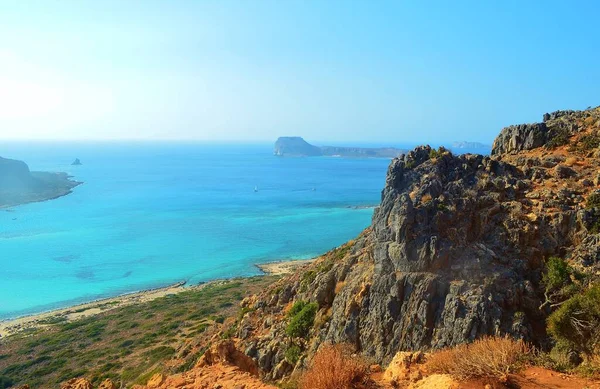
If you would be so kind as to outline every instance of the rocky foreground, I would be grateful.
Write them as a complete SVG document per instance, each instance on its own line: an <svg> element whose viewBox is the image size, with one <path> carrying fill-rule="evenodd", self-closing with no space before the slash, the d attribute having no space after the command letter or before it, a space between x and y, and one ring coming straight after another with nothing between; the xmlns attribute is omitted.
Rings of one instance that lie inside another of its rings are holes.
<svg viewBox="0 0 600 389"><path fill-rule="evenodd" d="M0 157L0 208L14 206L32 202L36 202L54 199L71 193L73 188L81 184L80 182L74 181L65 173L31 172L27 164L21 161L4 158Z"/></svg>

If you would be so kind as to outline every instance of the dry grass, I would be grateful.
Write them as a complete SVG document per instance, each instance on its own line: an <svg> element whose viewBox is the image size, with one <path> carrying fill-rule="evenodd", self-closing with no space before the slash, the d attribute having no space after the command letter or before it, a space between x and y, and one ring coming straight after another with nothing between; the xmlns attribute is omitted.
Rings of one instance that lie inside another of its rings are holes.
<svg viewBox="0 0 600 389"><path fill-rule="evenodd" d="M473 378L494 378L505 382L509 374L518 372L530 356L532 352L529 346L522 341L517 341L508 337L486 337L469 344L465 344L435 352L427 358L426 369L431 373L449 374L457 379L462 380Z"/></svg>
<svg viewBox="0 0 600 389"><path fill-rule="evenodd" d="M576 157L570 157L565 160L565 165L571 167L579 165L579 159Z"/></svg>
<svg viewBox="0 0 600 389"><path fill-rule="evenodd" d="M421 197L421 203L425 204L426 203L432 200L432 198L431 194L427 193Z"/></svg>
<svg viewBox="0 0 600 389"><path fill-rule="evenodd" d="M302 376L299 381L299 389L347 389L363 387L363 382L367 379L368 373L368 367L365 361L356 356L352 356L350 347L346 345L323 345L317 352L314 357L308 370Z"/></svg>
<svg viewBox="0 0 600 389"><path fill-rule="evenodd" d="M339 281L341 282L337 282L335 289L335 294L337 294L341 292L341 291L344 287L346 283L344 282L346 281Z"/></svg>

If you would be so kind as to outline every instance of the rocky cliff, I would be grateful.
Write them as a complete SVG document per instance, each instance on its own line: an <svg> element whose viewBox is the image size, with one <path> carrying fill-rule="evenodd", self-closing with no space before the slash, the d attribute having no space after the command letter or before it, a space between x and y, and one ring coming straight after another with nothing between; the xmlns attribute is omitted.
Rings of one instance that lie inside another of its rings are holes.
<svg viewBox="0 0 600 389"><path fill-rule="evenodd" d="M29 168L25 162L0 157L0 207L13 206L26 203L53 199L71 193L72 189L81 183L71 180L67 173L30 172Z"/></svg>
<svg viewBox="0 0 600 389"><path fill-rule="evenodd" d="M545 261L551 256L566 258L580 271L595 275L600 267L599 241L600 209L588 199L600 186L600 108L583 111L562 111L545 115L542 123L514 126L503 129L496 140L490 157L469 154L456 156L445 150L420 147L391 162L379 206L374 213L372 225L355 240L327 254L302 272L283 279L272 288L245 302L245 313L237 328L240 346L258 365L269 379L279 379L302 365L305 356L310 356L322 342L350 343L360 353L379 363L386 363L400 350L426 350L468 342L487 334L507 334L530 341L543 347L548 343L544 322L551 309L545 306L541 282ZM290 308L311 302L317 305L314 323L305 335L290 334ZM299 358L286 358L286 351L293 349Z"/></svg>
<svg viewBox="0 0 600 389"><path fill-rule="evenodd" d="M326 146L320 147L312 145L300 137L281 137L277 139L274 148L274 155L279 156L329 156L352 157L367 157L390 158L396 157L406 151L390 147L384 148L339 147L333 146Z"/></svg>

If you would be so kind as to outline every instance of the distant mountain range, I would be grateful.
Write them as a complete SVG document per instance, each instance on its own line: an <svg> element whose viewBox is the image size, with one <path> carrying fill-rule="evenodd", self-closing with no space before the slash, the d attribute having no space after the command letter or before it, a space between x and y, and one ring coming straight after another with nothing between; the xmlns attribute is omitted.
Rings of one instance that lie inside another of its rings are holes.
<svg viewBox="0 0 600 389"><path fill-rule="evenodd" d="M491 149L491 145L484 144L479 142L460 141L456 141L452 144L452 148L461 149Z"/></svg>
<svg viewBox="0 0 600 389"><path fill-rule="evenodd" d="M274 148L274 155L279 156L294 156L292 157L309 156L353 157L362 158L374 157L383 158L393 158L398 156L407 152L407 150L390 147L380 148L347 147L327 146L316 146L307 142L301 137L279 137L275 143Z"/></svg>

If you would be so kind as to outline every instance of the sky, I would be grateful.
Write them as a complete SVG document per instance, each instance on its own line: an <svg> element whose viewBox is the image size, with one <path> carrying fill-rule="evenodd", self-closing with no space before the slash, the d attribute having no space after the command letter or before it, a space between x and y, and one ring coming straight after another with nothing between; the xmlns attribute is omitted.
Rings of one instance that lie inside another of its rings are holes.
<svg viewBox="0 0 600 389"><path fill-rule="evenodd" d="M559 109L580 109L600 105L600 29L597 25L600 1L438 1L272 0L168 1L0 0L0 139L123 140L274 141L278 136L298 135L312 141L355 141L376 143L470 141L491 143L501 128L511 124L540 121L543 113Z"/></svg>

